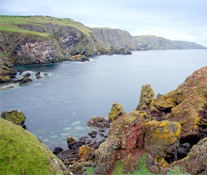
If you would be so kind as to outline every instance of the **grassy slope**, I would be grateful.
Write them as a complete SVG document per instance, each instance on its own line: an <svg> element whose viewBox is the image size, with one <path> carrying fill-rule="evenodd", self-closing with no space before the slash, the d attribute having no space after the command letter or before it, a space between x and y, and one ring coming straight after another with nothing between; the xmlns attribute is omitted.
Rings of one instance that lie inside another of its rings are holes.
<svg viewBox="0 0 207 175"><path fill-rule="evenodd" d="M50 35L47 33L43 33L30 31L24 30L17 26L18 25L23 24L38 25L42 26L44 24L49 23L53 23L57 24L61 26L70 26L76 28L88 36L90 35L91 31L83 25L81 23L73 21L72 19L60 18L51 17L45 16L0 16L1 26L0 31L16 32L21 33L29 33L42 36L46 36Z"/></svg>
<svg viewBox="0 0 207 175"><path fill-rule="evenodd" d="M52 160L56 159L59 164L64 167L59 159L55 156L42 144L39 141L34 135L25 130L21 127L14 124L6 120L0 118L0 174L29 174L33 175L40 174L63 174L63 171L54 164Z"/></svg>

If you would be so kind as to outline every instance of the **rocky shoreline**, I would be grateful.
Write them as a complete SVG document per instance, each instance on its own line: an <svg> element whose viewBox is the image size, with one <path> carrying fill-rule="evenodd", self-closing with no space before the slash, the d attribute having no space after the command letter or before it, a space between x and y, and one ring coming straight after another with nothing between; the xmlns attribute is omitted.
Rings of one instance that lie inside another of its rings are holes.
<svg viewBox="0 0 207 175"><path fill-rule="evenodd" d="M82 137L77 140L70 136L66 138L68 146L68 150L64 150L60 147L56 147L53 152L65 165L68 173L79 174L87 174L85 167L93 167L93 175L103 175L110 174L116 169L117 162L120 162L121 171L126 174L141 171L140 165L144 166L145 172L165 175L172 170L178 174L182 174L205 175L207 172L207 161L206 163L207 152L207 65L195 72L190 76L175 90L171 91L165 95L158 94L155 99L153 90L150 85L143 85L141 91L140 99L139 103L133 112L126 114L122 106L117 102L113 103L107 119L100 117L92 117L87 123L88 127L99 127L99 132L93 130L86 136ZM26 118L20 111L2 111L1 118L11 121L17 125L23 125ZM108 135L106 133L108 127ZM145 158L143 163L143 156Z"/></svg>

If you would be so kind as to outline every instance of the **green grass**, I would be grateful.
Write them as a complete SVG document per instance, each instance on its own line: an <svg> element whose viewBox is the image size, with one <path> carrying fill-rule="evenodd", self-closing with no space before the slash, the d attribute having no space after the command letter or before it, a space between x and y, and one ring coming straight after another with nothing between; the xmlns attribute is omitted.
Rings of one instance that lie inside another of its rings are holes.
<svg viewBox="0 0 207 175"><path fill-rule="evenodd" d="M23 29L17 27L16 25L25 24L36 25L43 26L43 24L49 23L53 23L57 24L61 26L70 26L76 28L88 36L93 32L91 31L82 24L78 22L71 20L73 19L62 18L58 18L46 16L5 16L1 15L0 18L1 24L2 26L6 24L9 25L10 25L8 29L7 27L6 30L10 30L9 28L11 28L12 31L14 29L23 30ZM3 28L5 31L5 28L2 27L1 31ZM21 32L23 32L22 30ZM38 31L37 33L39 33Z"/></svg>
<svg viewBox="0 0 207 175"><path fill-rule="evenodd" d="M49 38L50 34L46 33L42 33L38 32L30 31L22 29L14 25L5 23L1 23L0 31L9 32L14 32L24 34L29 34L33 35L40 36L44 37Z"/></svg>
<svg viewBox="0 0 207 175"><path fill-rule="evenodd" d="M20 126L18 126L4 119L0 118L0 170L1 174L15 175L20 174L24 175L28 174L32 175L43 174L47 175L52 174L64 174L62 170L52 163L52 159L58 161L59 165L64 166L58 158L54 155L42 144L39 141L34 135L25 130Z"/></svg>

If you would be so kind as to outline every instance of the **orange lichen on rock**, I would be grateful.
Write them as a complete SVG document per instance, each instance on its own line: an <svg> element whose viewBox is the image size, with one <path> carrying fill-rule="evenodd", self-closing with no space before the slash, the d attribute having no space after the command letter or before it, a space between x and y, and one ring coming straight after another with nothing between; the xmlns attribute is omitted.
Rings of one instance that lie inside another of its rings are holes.
<svg viewBox="0 0 207 175"><path fill-rule="evenodd" d="M88 146L86 146L82 145L79 149L79 156L81 159L85 159L86 161L91 160L94 158L95 154L95 153L94 149Z"/></svg>
<svg viewBox="0 0 207 175"><path fill-rule="evenodd" d="M206 66L196 71L190 76L186 78L185 82L178 86L177 90L174 90L163 96L158 96L150 105L150 110L151 118L157 120L162 120L166 119L166 120L179 122L182 126L181 131L181 137L183 138L191 136L196 135L201 139L207 136L207 131L204 129L207 128L207 89L207 66Z"/></svg>
<svg viewBox="0 0 207 175"><path fill-rule="evenodd" d="M146 128L145 139L146 141L145 146L147 151L153 155L157 155L165 157L166 155L170 153L170 154L175 153L177 147L179 143L179 141L181 130L181 126L178 122L162 121L160 122L156 121L152 121L147 123L146 124Z"/></svg>
<svg viewBox="0 0 207 175"><path fill-rule="evenodd" d="M111 122L112 123L113 122L121 116L125 114L123 107L118 102L114 102L116 103L113 103L111 110L109 113L108 118Z"/></svg>

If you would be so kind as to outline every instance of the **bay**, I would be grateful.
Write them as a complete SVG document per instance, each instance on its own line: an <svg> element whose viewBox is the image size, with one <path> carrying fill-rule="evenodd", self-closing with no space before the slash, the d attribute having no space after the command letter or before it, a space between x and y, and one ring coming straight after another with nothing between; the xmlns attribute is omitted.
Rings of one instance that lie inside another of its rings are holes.
<svg viewBox="0 0 207 175"><path fill-rule="evenodd" d="M0 107L1 111L6 110L18 109L24 113L26 117L26 122L27 130L32 133L44 143L49 149L53 150L56 146L60 146L67 150L66 137L71 136L77 139L82 136L84 136L93 129L87 127L86 123L91 117L96 116L108 117L108 113L110 112L113 102L119 102L123 107L126 113L132 112L136 107L139 101L142 84L150 84L156 96L158 93L165 94L174 89L196 70L201 68L207 64L207 50L154 50L152 51L133 51L131 55L98 56L90 58L91 61L82 63L78 62L64 62L55 64L40 66L29 66L19 67L15 69L23 69L30 72L34 82L28 85L20 87L16 84L14 89L0 91L1 102ZM41 71L43 79L37 80L35 77L35 73ZM44 76L45 72L49 76Z"/></svg>

